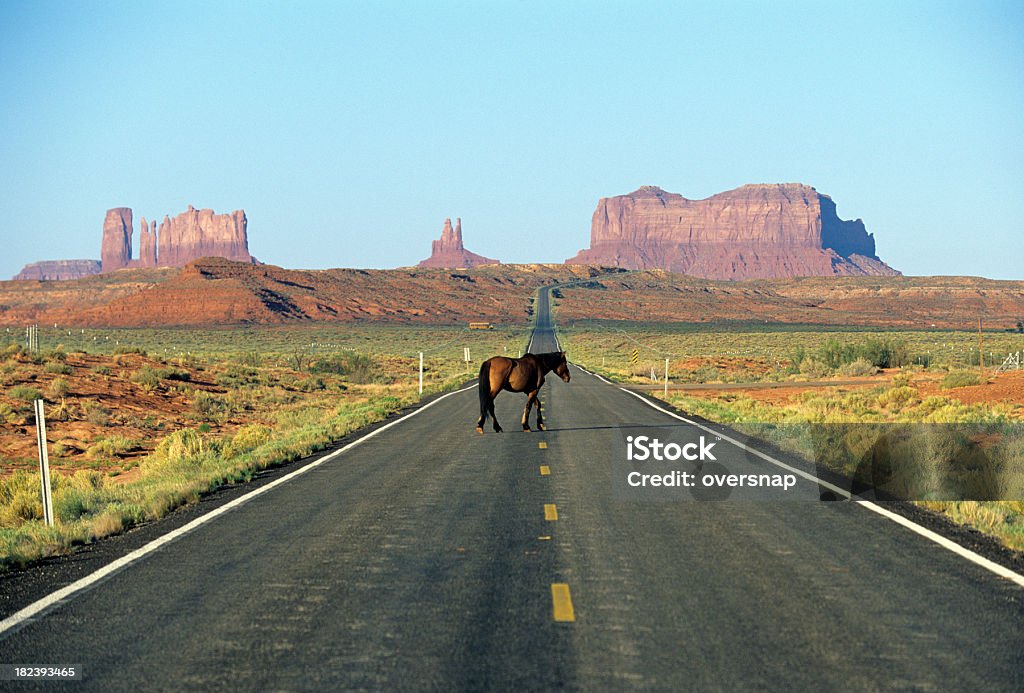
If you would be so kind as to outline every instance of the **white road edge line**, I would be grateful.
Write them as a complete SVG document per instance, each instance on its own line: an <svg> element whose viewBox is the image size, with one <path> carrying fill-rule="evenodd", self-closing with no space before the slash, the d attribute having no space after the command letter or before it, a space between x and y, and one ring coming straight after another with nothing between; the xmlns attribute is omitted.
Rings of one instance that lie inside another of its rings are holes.
<svg viewBox="0 0 1024 693"><path fill-rule="evenodd" d="M722 433L660 407L641 395L619 386L620 390L635 397L649 406L676 419L694 426L723 439L770 463L787 470L854 501L859 505L895 523L900 525L979 566L1024 588L1024 576L992 561L956 543L951 540L904 517L888 510L871 501L855 498L847 491L803 471L786 464L746 445ZM613 384L600 376L577 365L580 369L607 383Z"/></svg>
<svg viewBox="0 0 1024 693"><path fill-rule="evenodd" d="M322 465L392 427L414 416L449 397L476 388L476 384L445 394L402 417L370 432L339 449L282 477L217 508L129 553L86 576L25 607L0 622L0 639L6 637L12 629L17 629L31 619L63 604L95 584L123 570L166 545L220 516L275 488L292 480Z"/></svg>

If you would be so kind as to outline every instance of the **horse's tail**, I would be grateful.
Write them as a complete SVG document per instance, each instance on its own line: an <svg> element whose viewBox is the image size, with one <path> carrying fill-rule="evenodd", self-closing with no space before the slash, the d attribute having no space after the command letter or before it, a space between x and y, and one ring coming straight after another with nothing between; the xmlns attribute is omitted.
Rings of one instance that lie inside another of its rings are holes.
<svg viewBox="0 0 1024 693"><path fill-rule="evenodd" d="M486 419L490 402L490 359L483 362L479 372L478 387L481 415L480 422L481 426Z"/></svg>

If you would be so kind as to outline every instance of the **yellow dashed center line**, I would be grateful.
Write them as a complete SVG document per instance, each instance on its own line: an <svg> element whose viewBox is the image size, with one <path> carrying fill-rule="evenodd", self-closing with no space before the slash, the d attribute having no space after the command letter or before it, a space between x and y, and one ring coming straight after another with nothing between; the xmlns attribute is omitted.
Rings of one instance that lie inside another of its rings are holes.
<svg viewBox="0 0 1024 693"><path fill-rule="evenodd" d="M568 584L564 583L553 583L551 587L553 607L553 617L556 622L571 622L575 621L575 615L569 588Z"/></svg>
<svg viewBox="0 0 1024 693"><path fill-rule="evenodd" d="M539 469L540 469L540 475L542 476L546 476L550 475L551 471L549 466L545 465L541 465Z"/></svg>
<svg viewBox="0 0 1024 693"><path fill-rule="evenodd" d="M558 515L557 508L555 504L545 504L544 507L545 520L550 521L554 521L558 519Z"/></svg>
<svg viewBox="0 0 1024 693"><path fill-rule="evenodd" d="M548 447L546 442L539 442L539 446L538 444L539 449L547 449L547 447Z"/></svg>

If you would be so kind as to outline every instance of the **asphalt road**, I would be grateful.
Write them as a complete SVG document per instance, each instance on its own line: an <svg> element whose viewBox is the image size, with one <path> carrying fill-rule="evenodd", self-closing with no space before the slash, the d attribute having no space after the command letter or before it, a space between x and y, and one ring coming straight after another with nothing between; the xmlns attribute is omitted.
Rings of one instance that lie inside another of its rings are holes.
<svg viewBox="0 0 1024 693"><path fill-rule="evenodd" d="M570 385L552 377L542 389L547 432L522 433L517 423L526 397L502 392L495 404L506 433L476 435L476 389L448 397L347 452L199 527L0 638L0 663L75 664L83 668L80 690L223 689L254 690L541 690L554 688L683 690L794 689L1022 690L1024 684L1024 589L851 502L810 502L819 489L801 478L793 489L737 490L727 502L700 502L700 493L624 488L621 468L627 435L663 435L679 441L700 439L701 432L574 367ZM723 441L715 442L716 464L734 474L777 474L781 470ZM555 350L544 295L539 304L533 352Z"/></svg>

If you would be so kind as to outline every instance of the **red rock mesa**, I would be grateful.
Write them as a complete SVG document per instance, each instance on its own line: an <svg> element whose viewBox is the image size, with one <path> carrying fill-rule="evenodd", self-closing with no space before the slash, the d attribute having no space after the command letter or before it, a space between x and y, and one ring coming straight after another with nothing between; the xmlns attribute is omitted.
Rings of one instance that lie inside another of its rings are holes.
<svg viewBox="0 0 1024 693"><path fill-rule="evenodd" d="M692 200L648 185L626 195L601 199L593 215L590 246L565 262L570 263L610 265L633 269L663 269L705 278L731 280L809 276L866 275L899 275L876 256L874 239L861 220L847 221L839 219L833 199L804 184L749 184L702 200Z"/></svg>

